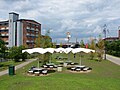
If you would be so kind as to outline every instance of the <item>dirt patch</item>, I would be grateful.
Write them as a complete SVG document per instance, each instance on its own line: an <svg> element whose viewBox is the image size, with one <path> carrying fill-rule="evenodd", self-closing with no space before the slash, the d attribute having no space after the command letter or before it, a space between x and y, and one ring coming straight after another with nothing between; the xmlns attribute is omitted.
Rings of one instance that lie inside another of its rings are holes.
<svg viewBox="0 0 120 90"><path fill-rule="evenodd" d="M67 72L76 73L87 73L91 72L91 70L83 71L75 71L67 70Z"/></svg>
<svg viewBox="0 0 120 90"><path fill-rule="evenodd" d="M27 73L27 76L49 76L51 74L44 74L46 75L40 74L39 75L31 74Z"/></svg>

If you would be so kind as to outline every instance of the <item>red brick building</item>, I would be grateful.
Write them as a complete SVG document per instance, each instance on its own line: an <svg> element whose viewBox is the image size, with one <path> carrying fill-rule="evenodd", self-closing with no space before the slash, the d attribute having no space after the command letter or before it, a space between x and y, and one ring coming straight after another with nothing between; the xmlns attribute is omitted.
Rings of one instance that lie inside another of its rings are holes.
<svg viewBox="0 0 120 90"><path fill-rule="evenodd" d="M35 45L35 40L38 36L40 34L41 36L41 24L33 20L25 19L19 19L19 14L12 12L13 13L9 13L9 20L7 21L1 21L0 24L0 31L1 39L5 41L6 42L6 46L8 47L17 46L24 45L28 47L29 48L33 48Z"/></svg>

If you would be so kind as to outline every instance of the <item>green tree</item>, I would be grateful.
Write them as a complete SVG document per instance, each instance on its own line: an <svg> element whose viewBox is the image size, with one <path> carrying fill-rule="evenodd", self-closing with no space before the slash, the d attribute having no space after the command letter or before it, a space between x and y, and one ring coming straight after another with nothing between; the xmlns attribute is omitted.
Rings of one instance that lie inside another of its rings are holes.
<svg viewBox="0 0 120 90"><path fill-rule="evenodd" d="M50 31L48 30L45 35L46 36L43 36L39 35L35 42L36 47L47 48L49 48L53 46L52 41L49 35L50 33ZM49 61L51 54L50 53L46 53L43 55L38 54L37 59L38 57L38 66L39 68L39 64L40 62L45 63Z"/></svg>
<svg viewBox="0 0 120 90"><path fill-rule="evenodd" d="M52 43L52 48L56 48L56 43L54 43L56 42Z"/></svg>
<svg viewBox="0 0 120 90"><path fill-rule="evenodd" d="M85 45L83 40L80 41L80 46L81 48L85 48Z"/></svg>
<svg viewBox="0 0 120 90"><path fill-rule="evenodd" d="M99 62L100 60L101 62L103 57L104 51L104 40L101 38L100 37L96 46L96 49Z"/></svg>
<svg viewBox="0 0 120 90"><path fill-rule="evenodd" d="M60 46L58 46L62 48L62 44L63 46L62 42L60 42Z"/></svg>
<svg viewBox="0 0 120 90"><path fill-rule="evenodd" d="M44 45L44 39L43 38L39 33L38 38L36 38L35 43L35 47L41 47L41 49Z"/></svg>
<svg viewBox="0 0 120 90"><path fill-rule="evenodd" d="M1 57L5 59L6 57L6 55L7 51L6 53L7 47L6 48L5 43L1 38L0 40L0 51Z"/></svg>
<svg viewBox="0 0 120 90"><path fill-rule="evenodd" d="M105 44L106 49L106 53L116 56L120 57L120 40L116 41L106 41Z"/></svg>
<svg viewBox="0 0 120 90"><path fill-rule="evenodd" d="M89 48L95 50L96 46L95 40L93 38L90 43Z"/></svg>
<svg viewBox="0 0 120 90"><path fill-rule="evenodd" d="M9 53L9 58L13 59L15 62L19 62L21 60L19 59L25 60L27 57L26 53L22 53L22 50L26 47L22 46L18 46L20 47L13 46L15 47L10 48Z"/></svg>
<svg viewBox="0 0 120 90"><path fill-rule="evenodd" d="M48 35L50 35L50 31L48 30L45 35L44 40L44 48L48 48L52 47L52 40L50 36ZM45 53L43 57L44 59L45 60L42 62L46 63L44 62L49 62L50 59L52 54L50 53Z"/></svg>

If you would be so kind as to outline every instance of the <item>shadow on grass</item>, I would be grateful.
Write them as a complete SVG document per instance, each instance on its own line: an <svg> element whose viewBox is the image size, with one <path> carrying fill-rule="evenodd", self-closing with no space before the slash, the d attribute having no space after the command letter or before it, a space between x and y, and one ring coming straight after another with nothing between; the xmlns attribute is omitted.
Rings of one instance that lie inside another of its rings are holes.
<svg viewBox="0 0 120 90"><path fill-rule="evenodd" d="M55 73L57 71L55 70L48 70L48 73Z"/></svg>
<svg viewBox="0 0 120 90"><path fill-rule="evenodd" d="M0 64L0 67L8 67L9 65Z"/></svg>

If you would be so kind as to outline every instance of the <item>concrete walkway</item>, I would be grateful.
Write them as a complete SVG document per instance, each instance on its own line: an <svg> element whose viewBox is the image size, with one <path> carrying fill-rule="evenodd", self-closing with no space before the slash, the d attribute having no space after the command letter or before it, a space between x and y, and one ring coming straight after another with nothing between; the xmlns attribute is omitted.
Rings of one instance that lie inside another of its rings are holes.
<svg viewBox="0 0 120 90"><path fill-rule="evenodd" d="M106 59L118 65L120 65L120 58L112 56L107 54L106 57Z"/></svg>
<svg viewBox="0 0 120 90"><path fill-rule="evenodd" d="M16 70L32 62L38 60L36 59L30 59L32 60L28 60L25 62L16 66L15 65L15 70ZM8 74L8 69L0 72L0 76L7 74Z"/></svg>

